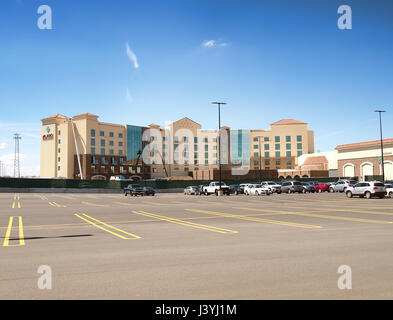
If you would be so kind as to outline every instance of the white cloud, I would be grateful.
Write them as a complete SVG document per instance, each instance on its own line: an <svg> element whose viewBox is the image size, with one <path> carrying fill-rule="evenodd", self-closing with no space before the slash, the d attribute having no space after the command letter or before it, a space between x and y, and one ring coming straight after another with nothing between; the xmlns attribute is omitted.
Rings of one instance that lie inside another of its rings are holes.
<svg viewBox="0 0 393 320"><path fill-rule="evenodd" d="M135 54L131 49L128 42L127 44L126 42L126 53L128 57L133 64L135 69L138 69L139 67L139 66L136 55Z"/></svg>
<svg viewBox="0 0 393 320"><path fill-rule="evenodd" d="M126 91L126 99L128 103L132 103L133 101L133 99L130 92L129 88L127 86Z"/></svg>
<svg viewBox="0 0 393 320"><path fill-rule="evenodd" d="M4 142L3 142L1 143L0 144L0 150L2 150L8 147L8 144Z"/></svg>
<svg viewBox="0 0 393 320"><path fill-rule="evenodd" d="M214 47L216 43L215 40L206 40L208 41L205 41L201 44L205 47Z"/></svg>
<svg viewBox="0 0 393 320"><path fill-rule="evenodd" d="M207 48L220 47L225 47L229 45L229 43L225 42L217 41L212 39L212 40L203 41L202 46Z"/></svg>

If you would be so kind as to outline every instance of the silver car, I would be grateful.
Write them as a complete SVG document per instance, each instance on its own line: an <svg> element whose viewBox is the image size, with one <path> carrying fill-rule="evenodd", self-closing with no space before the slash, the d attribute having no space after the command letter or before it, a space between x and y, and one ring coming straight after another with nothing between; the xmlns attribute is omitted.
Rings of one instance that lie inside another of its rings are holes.
<svg viewBox="0 0 393 320"><path fill-rule="evenodd" d="M352 186L356 184L356 181L354 180L340 180L336 182L336 183L329 186L329 192L344 192L348 189L347 188Z"/></svg>
<svg viewBox="0 0 393 320"><path fill-rule="evenodd" d="M376 197L383 198L386 194L386 189L385 185L381 182L377 181L365 181L367 182L362 182L358 183L353 186L347 188L346 193L346 194L348 198L352 198L354 196L358 196L362 198L365 197L369 199L372 197Z"/></svg>
<svg viewBox="0 0 393 320"><path fill-rule="evenodd" d="M304 188L301 182L295 181L289 181L287 182L283 182L281 188L281 192L284 193L296 193L294 192L302 193Z"/></svg>

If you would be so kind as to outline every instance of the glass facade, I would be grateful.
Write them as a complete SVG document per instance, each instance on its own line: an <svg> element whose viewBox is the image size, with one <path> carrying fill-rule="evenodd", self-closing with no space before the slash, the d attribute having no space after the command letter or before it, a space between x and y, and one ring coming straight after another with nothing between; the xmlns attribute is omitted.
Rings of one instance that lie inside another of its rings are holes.
<svg viewBox="0 0 393 320"><path fill-rule="evenodd" d="M232 165L236 165L249 166L250 164L250 130L244 129L239 129L237 130L230 130L230 156Z"/></svg>
<svg viewBox="0 0 393 320"><path fill-rule="evenodd" d="M127 138L127 142L126 140L127 148L127 160L136 159L138 156L138 150L143 151L142 146L142 127L130 125L126 125L127 134L126 132Z"/></svg>

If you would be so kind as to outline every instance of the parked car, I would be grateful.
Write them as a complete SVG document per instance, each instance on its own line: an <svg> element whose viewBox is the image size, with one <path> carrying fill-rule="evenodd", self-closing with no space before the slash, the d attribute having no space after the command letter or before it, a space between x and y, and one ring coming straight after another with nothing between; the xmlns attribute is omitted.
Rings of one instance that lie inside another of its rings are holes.
<svg viewBox="0 0 393 320"><path fill-rule="evenodd" d="M184 195L195 195L199 194L199 187L197 186L189 186L184 189Z"/></svg>
<svg viewBox="0 0 393 320"><path fill-rule="evenodd" d="M143 195L143 187L137 184L129 184L128 186L124 188L124 194L126 197L128 193L130 196L139 195Z"/></svg>
<svg viewBox="0 0 393 320"><path fill-rule="evenodd" d="M323 183L316 183L314 184L315 192L320 192L318 193L325 192L329 192L329 189L328 185L327 185Z"/></svg>
<svg viewBox="0 0 393 320"><path fill-rule="evenodd" d="M270 189L272 193L276 192L277 194L281 193L281 185L275 182L271 181L263 181L265 182L261 182L261 185Z"/></svg>
<svg viewBox="0 0 393 320"><path fill-rule="evenodd" d="M346 194L348 198L352 198L354 196L358 196L362 198L364 197L368 198L375 197L383 198L386 194L386 189L385 185L381 182L377 181L368 181L366 182L361 182L347 188L346 190Z"/></svg>
<svg viewBox="0 0 393 320"><path fill-rule="evenodd" d="M282 193L296 193L294 192L302 193L303 191L303 185L300 183L302 182L294 181L286 181L288 182L283 182L281 188Z"/></svg>
<svg viewBox="0 0 393 320"><path fill-rule="evenodd" d="M218 195L220 188L220 182L211 182L208 186L204 186L202 190L202 191L205 195L214 194ZM230 194L229 190L229 186L222 182L221 185L221 189L223 193L224 194L228 195Z"/></svg>
<svg viewBox="0 0 393 320"><path fill-rule="evenodd" d="M391 198L393 198L393 184L385 184L386 190L387 195Z"/></svg>
<svg viewBox="0 0 393 320"><path fill-rule="evenodd" d="M303 193L315 193L315 188L313 184L306 182L301 182L301 183L303 187Z"/></svg>
<svg viewBox="0 0 393 320"><path fill-rule="evenodd" d="M234 194L236 195L240 194L244 194L244 187L243 187L239 185L231 185L230 184L229 189L230 194Z"/></svg>
<svg viewBox="0 0 393 320"><path fill-rule="evenodd" d="M340 180L335 183L335 184L330 186L329 189L330 192L344 192L348 189L347 188L352 186L356 184L356 181L354 180Z"/></svg>
<svg viewBox="0 0 393 320"><path fill-rule="evenodd" d="M264 187L260 184L248 184L244 189L244 193L247 195L259 195L266 194L264 195L269 195L273 192L267 187Z"/></svg>
<svg viewBox="0 0 393 320"><path fill-rule="evenodd" d="M151 187L143 187L143 195L149 196L150 195L154 196L155 194L155 190Z"/></svg>

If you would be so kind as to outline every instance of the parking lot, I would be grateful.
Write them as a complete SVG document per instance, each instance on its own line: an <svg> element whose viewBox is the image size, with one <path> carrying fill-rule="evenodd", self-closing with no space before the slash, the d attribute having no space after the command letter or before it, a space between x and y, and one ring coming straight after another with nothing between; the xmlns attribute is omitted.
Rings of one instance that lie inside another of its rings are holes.
<svg viewBox="0 0 393 320"><path fill-rule="evenodd" d="M264 196L186 196L182 194L158 194L153 197L126 197L122 194L0 194L0 299L304 299L393 299L393 293L393 199L372 199L348 198L342 193L300 194L287 194ZM352 268L352 290L340 290L337 285L338 267L346 264ZM50 266L52 273L52 290L40 290L36 282L41 275L36 271L42 265Z"/></svg>

